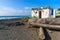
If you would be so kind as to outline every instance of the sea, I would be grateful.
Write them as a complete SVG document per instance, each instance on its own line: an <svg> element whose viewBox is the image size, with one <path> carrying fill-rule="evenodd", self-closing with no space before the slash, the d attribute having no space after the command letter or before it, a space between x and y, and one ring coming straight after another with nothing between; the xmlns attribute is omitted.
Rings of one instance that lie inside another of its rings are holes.
<svg viewBox="0 0 60 40"><path fill-rule="evenodd" d="M31 16L0 16L0 19L10 19L21 18L29 18Z"/></svg>

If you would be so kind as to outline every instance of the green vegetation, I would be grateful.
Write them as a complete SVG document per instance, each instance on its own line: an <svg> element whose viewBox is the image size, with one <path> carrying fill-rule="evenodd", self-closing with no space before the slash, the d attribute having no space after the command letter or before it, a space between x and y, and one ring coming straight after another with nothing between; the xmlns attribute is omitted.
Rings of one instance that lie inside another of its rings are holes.
<svg viewBox="0 0 60 40"><path fill-rule="evenodd" d="M60 9L59 7L56 11L56 16L60 16Z"/></svg>
<svg viewBox="0 0 60 40"><path fill-rule="evenodd" d="M56 16L60 16L60 13L56 13Z"/></svg>
<svg viewBox="0 0 60 40"><path fill-rule="evenodd" d="M36 18L36 16L31 17L34 18Z"/></svg>

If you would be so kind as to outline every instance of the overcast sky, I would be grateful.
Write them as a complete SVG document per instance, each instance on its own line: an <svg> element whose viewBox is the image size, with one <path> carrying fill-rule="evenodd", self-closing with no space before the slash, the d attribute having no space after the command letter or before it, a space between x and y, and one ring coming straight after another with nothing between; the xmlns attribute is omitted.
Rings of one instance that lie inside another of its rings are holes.
<svg viewBox="0 0 60 40"><path fill-rule="evenodd" d="M51 6L53 8L60 8L60 0L0 0L0 16L15 16L28 15L28 16L31 15L31 8L39 7L44 6Z"/></svg>

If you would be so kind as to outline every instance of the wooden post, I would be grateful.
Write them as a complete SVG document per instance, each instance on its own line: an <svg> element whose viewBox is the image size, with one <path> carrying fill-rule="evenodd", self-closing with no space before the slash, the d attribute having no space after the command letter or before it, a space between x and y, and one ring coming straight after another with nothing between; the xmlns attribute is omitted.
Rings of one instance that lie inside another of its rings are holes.
<svg viewBox="0 0 60 40"><path fill-rule="evenodd" d="M32 25L36 25L40 27L48 28L53 29L60 29L60 25L56 25L44 24L35 23L31 23Z"/></svg>
<svg viewBox="0 0 60 40"><path fill-rule="evenodd" d="M39 38L42 40L46 39L45 38L44 32L42 27L40 27L39 30Z"/></svg>

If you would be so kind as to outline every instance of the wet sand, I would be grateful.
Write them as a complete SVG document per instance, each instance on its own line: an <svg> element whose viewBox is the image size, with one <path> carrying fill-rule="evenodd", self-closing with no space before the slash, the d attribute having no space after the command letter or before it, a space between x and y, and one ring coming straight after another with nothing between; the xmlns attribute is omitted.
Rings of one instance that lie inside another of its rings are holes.
<svg viewBox="0 0 60 40"><path fill-rule="evenodd" d="M14 22L11 20L4 20L0 22L0 40L40 40L38 34L38 28L28 28L28 24L26 22L25 25L16 25L14 24L9 26L5 24L10 23L11 23L11 21L12 23L18 22L16 21L20 22L20 20L21 19L15 19L17 20L13 20L14 21ZM44 31L46 38L45 40L60 40L60 31L53 31L53 33L50 33L45 30ZM2 23L1 24L1 22L2 22ZM19 20L19 21L18 21L18 20Z"/></svg>

